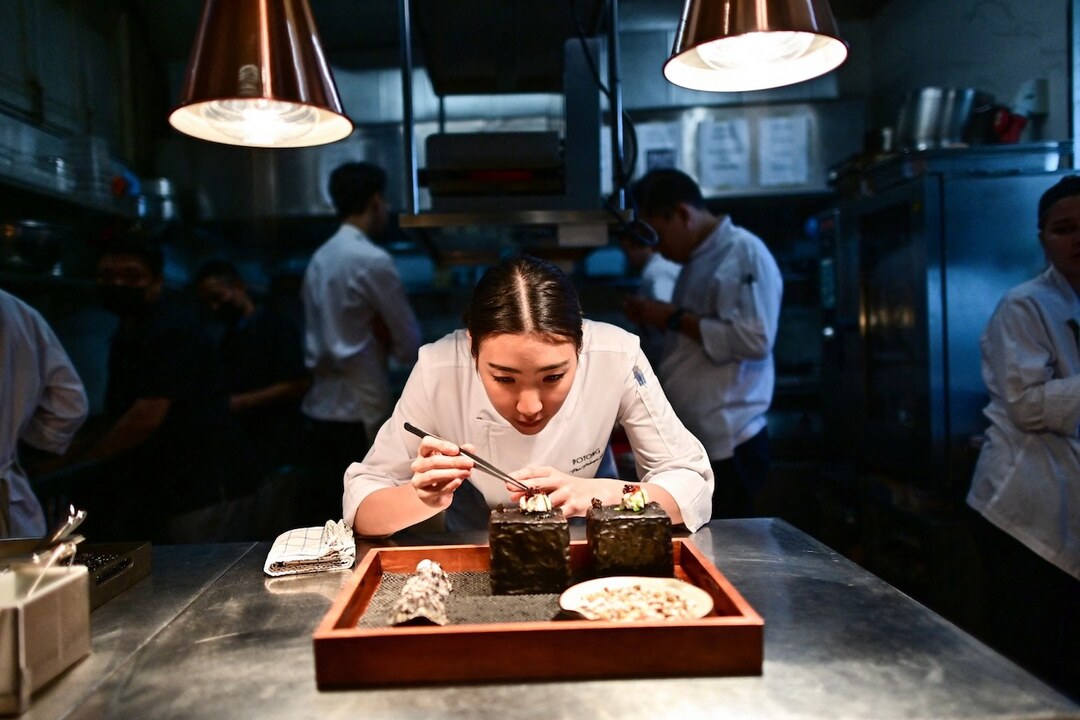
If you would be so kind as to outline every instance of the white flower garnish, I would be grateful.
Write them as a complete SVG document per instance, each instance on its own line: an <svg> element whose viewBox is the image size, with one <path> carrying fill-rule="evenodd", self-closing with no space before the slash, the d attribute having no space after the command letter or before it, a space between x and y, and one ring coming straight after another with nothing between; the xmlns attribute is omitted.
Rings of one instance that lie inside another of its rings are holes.
<svg viewBox="0 0 1080 720"><path fill-rule="evenodd" d="M628 491L623 493L621 505L622 509L638 512L642 511L649 502L647 494L642 486L638 485L636 486L627 486Z"/></svg>
<svg viewBox="0 0 1080 720"><path fill-rule="evenodd" d="M551 512L553 508L551 501L547 494L540 492L534 494L522 496L519 501L519 506L522 512L527 513L538 513Z"/></svg>

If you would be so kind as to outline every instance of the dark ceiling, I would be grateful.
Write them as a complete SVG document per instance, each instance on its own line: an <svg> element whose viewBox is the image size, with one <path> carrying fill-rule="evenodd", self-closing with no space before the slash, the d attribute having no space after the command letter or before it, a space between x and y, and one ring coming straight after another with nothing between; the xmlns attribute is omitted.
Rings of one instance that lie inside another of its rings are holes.
<svg viewBox="0 0 1080 720"><path fill-rule="evenodd" d="M875 16L884 6L888 4L888 0L831 0L831 8L838 21L851 20L866 20Z"/></svg>
<svg viewBox="0 0 1080 720"><path fill-rule="evenodd" d="M399 0L309 0L327 57L336 66L353 69L394 66L399 63ZM201 13L202 3L197 0L129 0L135 17L161 62L186 64ZM521 25L541 31L552 23L536 21L540 13L568 14L574 6L587 23L593 10L606 4L603 0L570 0L565 4L558 0L412 0L414 24L422 25L424 8L438 10L434 22L429 22L429 27L461 27L469 17L489 7L504 17L518 13L533 17ZM620 26L625 30L653 30L677 25L683 4L683 0L620 0L618 7ZM889 0L830 0L833 12L839 22L870 19L885 6Z"/></svg>

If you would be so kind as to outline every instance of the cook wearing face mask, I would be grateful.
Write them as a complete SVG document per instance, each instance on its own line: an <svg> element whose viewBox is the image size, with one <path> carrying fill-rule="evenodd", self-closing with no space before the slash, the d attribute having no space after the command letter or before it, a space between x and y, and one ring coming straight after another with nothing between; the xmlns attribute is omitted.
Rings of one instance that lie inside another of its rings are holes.
<svg viewBox="0 0 1080 720"><path fill-rule="evenodd" d="M105 309L118 316L122 322L132 322L143 316L152 303L156 302L160 296L162 287L162 277L135 255L105 255L100 259L97 269L97 290L99 299Z"/></svg>
<svg viewBox="0 0 1080 720"><path fill-rule="evenodd" d="M101 480L79 506L88 509L88 531L101 540L149 539L160 542L204 542L247 539L246 518L229 503L252 492L255 480L245 438L228 413L226 392L220 362L200 324L194 309L165 287L161 245L133 231L110 238L97 261L96 278L100 303L120 320L110 342L102 433L71 459L101 463Z"/></svg>

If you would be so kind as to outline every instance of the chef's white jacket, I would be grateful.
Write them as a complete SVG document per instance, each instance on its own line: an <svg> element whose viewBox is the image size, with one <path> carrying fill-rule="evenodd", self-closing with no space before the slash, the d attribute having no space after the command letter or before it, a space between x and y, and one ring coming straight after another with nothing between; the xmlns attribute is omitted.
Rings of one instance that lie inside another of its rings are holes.
<svg viewBox="0 0 1080 720"><path fill-rule="evenodd" d="M1080 578L1080 329L1080 299L1065 279L1053 266L1037 277L1010 290L999 303L981 339L983 377L992 398L984 412L991 422L978 460L967 502L990 522L1017 539L1033 551L1075 577Z"/></svg>
<svg viewBox="0 0 1080 720"><path fill-rule="evenodd" d="M713 476L704 448L675 415L640 347L636 336L617 327L600 322L584 321L583 342L574 383L562 407L541 432L533 436L522 435L500 416L490 401L477 371L465 330L459 330L421 349L419 359L388 422L382 426L365 460L346 469L342 516L351 524L360 503L373 491L411 482L410 462L416 457L420 439L402 428L406 421L453 442L474 444L476 453L508 473L529 465L550 466L570 475L595 477L615 424L622 425L632 448L640 481L661 485L677 502L688 530L695 531L710 519ZM448 530L485 529L491 507L511 502L504 483L477 470L457 492L445 518Z"/></svg>
<svg viewBox="0 0 1080 720"><path fill-rule="evenodd" d="M390 354L404 367L414 363L420 343L420 328L390 254L376 245L358 227L344 223L338 231L315 252L306 268L302 288L305 326L304 345L306 366L312 371L313 383L302 404L304 415L319 420L364 423L370 437L390 412L392 403L388 372L388 349L373 335L373 321L381 316L391 334Z"/></svg>
<svg viewBox="0 0 1080 720"><path fill-rule="evenodd" d="M56 454L64 452L87 417L88 403L83 384L55 334L37 311L0 289L0 481L6 481L9 499L9 528L11 537L42 537L47 529L41 506L18 462L17 451L20 439L33 447Z"/></svg>
<svg viewBox="0 0 1080 720"><path fill-rule="evenodd" d="M672 301L700 318L701 342L684 334L669 331L658 373L664 388L680 418L703 443L714 462L732 457L736 446L752 438L766 426L765 414L770 405L775 381L773 350L777 335L783 287L782 275L771 253L760 238L724 217L714 231L696 248L678 276Z"/></svg>

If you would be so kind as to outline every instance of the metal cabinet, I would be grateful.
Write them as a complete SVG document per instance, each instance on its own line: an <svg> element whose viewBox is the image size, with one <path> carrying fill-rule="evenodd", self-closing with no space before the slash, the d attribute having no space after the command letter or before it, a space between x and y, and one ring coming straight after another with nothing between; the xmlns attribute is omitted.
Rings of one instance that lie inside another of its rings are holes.
<svg viewBox="0 0 1080 720"><path fill-rule="evenodd" d="M963 500L977 452L974 441L987 425L981 411L988 399L982 379L979 338L999 299L1007 290L1039 272L1046 265L1036 231L1036 209L1040 195L1061 176L1056 148L1052 163L1044 157L1048 148L1009 147L1009 156L972 149L897 161L906 165L863 178L862 192L841 202L820 217L823 327L823 415L828 445L837 456L850 458L862 477L877 480L895 492L944 506Z"/></svg>

